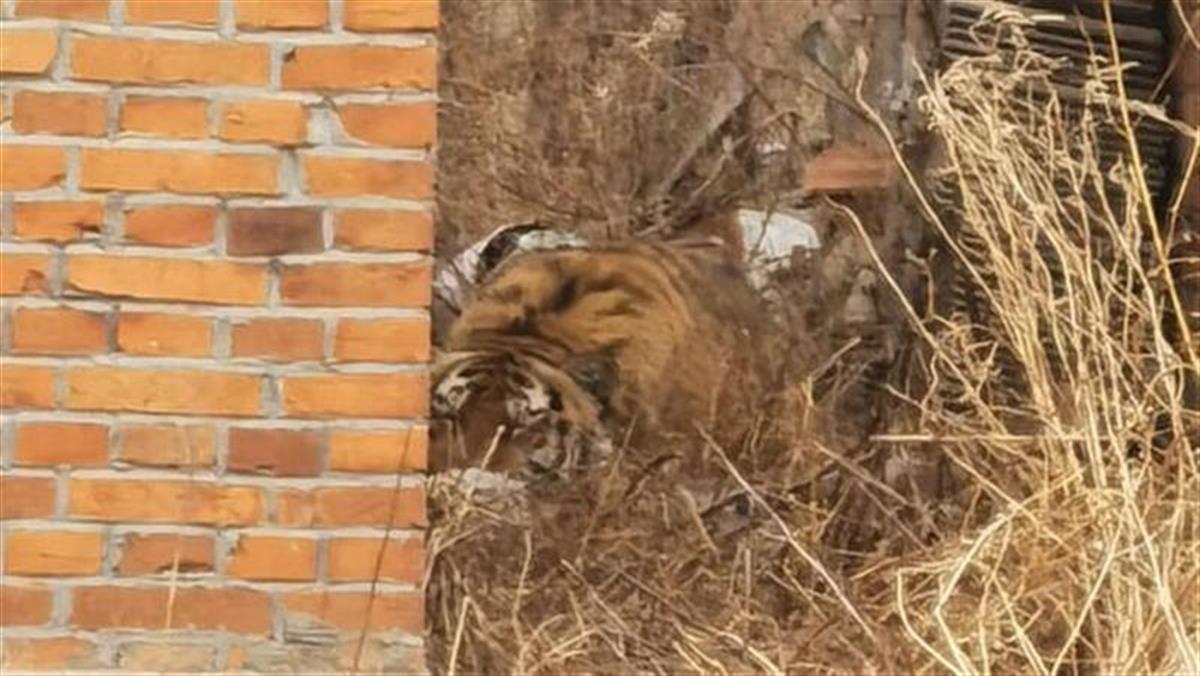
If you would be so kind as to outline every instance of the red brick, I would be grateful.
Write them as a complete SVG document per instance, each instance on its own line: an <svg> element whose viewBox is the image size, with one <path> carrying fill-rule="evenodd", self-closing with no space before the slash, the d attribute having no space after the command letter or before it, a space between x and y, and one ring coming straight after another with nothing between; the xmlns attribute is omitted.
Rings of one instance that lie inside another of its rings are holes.
<svg viewBox="0 0 1200 676"><path fill-rule="evenodd" d="M48 281L50 261L49 257L41 254L13 254L0 252L0 294L5 295L30 294L35 295L44 295L50 291Z"/></svg>
<svg viewBox="0 0 1200 676"><path fill-rule="evenodd" d="M122 544L117 573L123 576L146 576L171 573L176 570L181 573L213 572L214 568L214 540L210 536L167 533L133 533L125 536Z"/></svg>
<svg viewBox="0 0 1200 676"><path fill-rule="evenodd" d="M184 356L201 357L211 355L212 322L208 318L183 315L148 313L123 313L118 317L117 330L117 344L120 351L131 354L158 356Z"/></svg>
<svg viewBox="0 0 1200 676"><path fill-rule="evenodd" d="M182 642L166 642L157 638L147 642L130 642L122 644L117 651L117 663L121 669L127 672L156 673L185 673L189 674L210 672L216 656L216 646L211 644L202 644Z"/></svg>
<svg viewBox="0 0 1200 676"><path fill-rule="evenodd" d="M276 360L291 361L320 360L323 352L323 323L319 320L280 318L262 318L232 325L232 354L236 357L253 357Z"/></svg>
<svg viewBox="0 0 1200 676"><path fill-rule="evenodd" d="M414 89L433 90L437 83L437 49L432 47L418 47L414 48L364 45L323 45L299 47L285 60L282 76L284 88L330 90L382 88L392 90Z"/></svg>
<svg viewBox="0 0 1200 676"><path fill-rule="evenodd" d="M232 552L226 575L244 579L263 581L299 581L314 580L316 571L316 539L242 534Z"/></svg>
<svg viewBox="0 0 1200 676"><path fill-rule="evenodd" d="M338 247L363 250L394 251L429 251L433 243L433 218L425 211L375 210L346 210L336 212L335 225L335 243Z"/></svg>
<svg viewBox="0 0 1200 676"><path fill-rule="evenodd" d="M5 537L4 569L6 574L36 576L79 576L98 575L101 570L104 547L104 535L99 532L89 532L54 530L9 530Z"/></svg>
<svg viewBox="0 0 1200 676"><path fill-rule="evenodd" d="M895 176L895 165L892 156L883 150L859 146L836 145L819 154L806 165L804 170L803 187L805 192L840 192L883 188L892 184Z"/></svg>
<svg viewBox="0 0 1200 676"><path fill-rule="evenodd" d="M383 580L416 584L422 582L424 570L424 545L419 537L392 536L385 542L380 538L337 538L329 542L327 576L330 581L346 582Z"/></svg>
<svg viewBox="0 0 1200 676"><path fill-rule="evenodd" d="M24 134L39 133L96 137L106 133L106 103L104 95L57 92L19 91L14 94L12 119L13 131Z"/></svg>
<svg viewBox="0 0 1200 676"><path fill-rule="evenodd" d="M0 381L0 406L18 408L51 408L54 404L54 372L50 367L3 364L3 377Z"/></svg>
<svg viewBox="0 0 1200 676"><path fill-rule="evenodd" d="M213 427L198 425L177 426L173 425L127 424L121 426L118 447L118 456L121 461L135 465L181 467L196 467L211 466L215 461L216 436Z"/></svg>
<svg viewBox="0 0 1200 676"><path fill-rule="evenodd" d="M18 17L43 17L85 21L106 21L108 17L108 0L18 0L16 13Z"/></svg>
<svg viewBox="0 0 1200 676"><path fill-rule="evenodd" d="M271 523L282 526L297 527L311 527L315 522L315 502L314 495L309 491L290 489L277 491L275 496L273 512L271 516Z"/></svg>
<svg viewBox="0 0 1200 676"><path fill-rule="evenodd" d="M324 248L320 208L284 207L280 208L244 208L234 209L230 211L227 250L230 255L241 256L294 254L321 252Z"/></svg>
<svg viewBox="0 0 1200 676"><path fill-rule="evenodd" d="M65 407L74 410L130 411L165 413L253 416L260 413L260 377L252 374L167 370L140 370L98 366L74 368L68 371Z"/></svg>
<svg viewBox="0 0 1200 676"><path fill-rule="evenodd" d="M208 137L208 101L197 98L171 97L129 96L122 103L119 124L120 131L148 135L187 139L200 139Z"/></svg>
<svg viewBox="0 0 1200 676"><path fill-rule="evenodd" d="M423 263L323 263L289 266L283 269L280 279L280 290L283 301L289 305L315 306L425 307L430 303L431 283L430 265Z"/></svg>
<svg viewBox="0 0 1200 676"><path fill-rule="evenodd" d="M240 101L225 104L221 110L219 136L224 140L236 142L259 142L280 145L292 145L304 142L307 138L307 114L301 103L290 101Z"/></svg>
<svg viewBox="0 0 1200 676"><path fill-rule="evenodd" d="M131 479L71 479L68 510L73 519L112 522L140 521L230 526L261 523L264 511L263 497L259 488L246 486L230 486L198 481L143 480Z"/></svg>
<svg viewBox="0 0 1200 676"><path fill-rule="evenodd" d="M48 589L41 587L21 587L5 584L0 587L0 626L41 626L49 623L53 604L51 593Z"/></svg>
<svg viewBox="0 0 1200 676"><path fill-rule="evenodd" d="M152 84L266 85L269 77L269 46L264 44L242 44L231 42L195 42L144 40L97 36L73 38L71 59L73 79Z"/></svg>
<svg viewBox="0 0 1200 676"><path fill-rule="evenodd" d="M219 17L219 6L217 0L126 0L125 9L125 21L132 24L143 24L164 23L212 26L217 24Z"/></svg>
<svg viewBox="0 0 1200 676"><path fill-rule="evenodd" d="M335 430L330 436L329 469L333 471L394 474L398 472L420 470L426 467L427 462L428 430L424 427L414 427L408 430L388 431Z"/></svg>
<svg viewBox="0 0 1200 676"><path fill-rule="evenodd" d="M395 374L328 374L308 376L289 376L282 379L284 410L290 415L305 417L354 417L405 418L426 416L428 407L428 375L423 373L399 373Z"/></svg>
<svg viewBox="0 0 1200 676"><path fill-rule="evenodd" d="M52 201L19 203L14 206L14 232L21 239L67 242L75 241L87 236L97 235L102 231L105 219L105 206L103 200L84 200L80 201Z"/></svg>
<svg viewBox="0 0 1200 676"><path fill-rule="evenodd" d="M149 205L126 210L124 233L126 240L144 244L164 246L202 246L212 242L217 209L213 207L186 205Z"/></svg>
<svg viewBox="0 0 1200 676"><path fill-rule="evenodd" d="M315 524L321 526L352 526L405 527L423 526L426 522L425 495L422 488L366 487L329 487L316 489L314 493L314 514Z"/></svg>
<svg viewBox="0 0 1200 676"><path fill-rule="evenodd" d="M421 148L432 144L436 137L437 123L436 104L432 102L403 104L341 104L337 109L343 128L353 138L373 145L408 148Z"/></svg>
<svg viewBox="0 0 1200 676"><path fill-rule="evenodd" d="M281 598L287 612L303 614L331 627L347 632L378 631L402 631L419 634L424 628L424 599L421 593L375 593L363 592L302 591L285 593Z"/></svg>
<svg viewBox="0 0 1200 676"><path fill-rule="evenodd" d="M4 49L0 49L0 74L41 74L47 70L57 54L57 34L50 30L32 30L26 31L4 30L1 37L5 43Z"/></svg>
<svg viewBox="0 0 1200 676"><path fill-rule="evenodd" d="M185 194L245 194L268 195L278 193L277 182L278 158L259 155L218 154L199 151L165 151L103 148L86 148L81 151L81 187L86 190L100 190L170 192Z"/></svg>
<svg viewBox="0 0 1200 676"><path fill-rule="evenodd" d="M24 477L0 475L0 520L36 518L41 519L53 516L55 512L56 496L55 479L47 477Z"/></svg>
<svg viewBox="0 0 1200 676"><path fill-rule="evenodd" d="M438 25L438 0L345 0L343 23L348 30L362 32L393 32L419 30L435 30Z"/></svg>
<svg viewBox="0 0 1200 676"><path fill-rule="evenodd" d="M35 190L55 186L61 183L66 174L66 165L65 150L60 147L38 146L23 146L7 143L0 146L0 190Z"/></svg>
<svg viewBox="0 0 1200 676"><path fill-rule="evenodd" d="M289 0L289 2L279 2L275 0L235 0L237 26L244 30L266 30L315 29L324 27L328 20L327 0Z"/></svg>
<svg viewBox="0 0 1200 676"><path fill-rule="evenodd" d="M171 623L167 625L170 594L165 586L144 587L96 586L75 588L72 601L71 624L85 630L100 630L114 628L220 630L248 634L268 634L271 628L271 600L267 593L255 590L226 588L177 587L170 613Z"/></svg>
<svg viewBox="0 0 1200 676"><path fill-rule="evenodd" d="M276 476L317 476L321 470L322 435L318 432L295 430L234 428L229 431L229 448L228 469L233 472L250 473L264 473Z"/></svg>
<svg viewBox="0 0 1200 676"><path fill-rule="evenodd" d="M307 155L302 160L308 193L317 196L334 197L339 196L346 197L368 195L420 200L432 198L433 189L433 172L430 164L419 161L401 161L340 157L327 157Z"/></svg>
<svg viewBox="0 0 1200 676"><path fill-rule="evenodd" d="M14 311L12 333L12 352L19 354L43 354L52 355L91 354L107 352L107 331L105 315L65 308L41 309L18 308Z"/></svg>
<svg viewBox="0 0 1200 676"><path fill-rule="evenodd" d="M67 282L72 289L94 295L119 296L147 299L160 299L222 304L255 305L265 301L267 273L264 265L219 261L101 255L86 254L69 258Z"/></svg>
<svg viewBox="0 0 1200 676"><path fill-rule="evenodd" d="M430 352L430 324L427 318L408 319L385 319L375 320L343 319L338 322L335 336L334 355L338 361L427 362Z"/></svg>
<svg viewBox="0 0 1200 676"><path fill-rule="evenodd" d="M78 467L89 466L103 466L108 464L108 427L102 424L84 423L31 423L23 423L17 428L15 460L17 465L69 465Z"/></svg>
<svg viewBox="0 0 1200 676"><path fill-rule="evenodd" d="M65 636L34 638L8 638L3 641L3 656L0 660L1 670L24 671L47 671L97 669L103 666L96 652L97 648L95 644L87 640Z"/></svg>

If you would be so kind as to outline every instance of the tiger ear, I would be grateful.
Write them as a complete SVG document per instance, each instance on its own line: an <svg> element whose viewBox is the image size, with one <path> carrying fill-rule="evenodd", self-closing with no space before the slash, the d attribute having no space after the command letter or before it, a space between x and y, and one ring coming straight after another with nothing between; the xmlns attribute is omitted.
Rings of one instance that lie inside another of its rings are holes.
<svg viewBox="0 0 1200 676"><path fill-rule="evenodd" d="M573 381L590 394L602 405L607 404L616 388L618 379L618 373L615 361L610 355L603 353L593 353L569 357L566 364L566 371Z"/></svg>

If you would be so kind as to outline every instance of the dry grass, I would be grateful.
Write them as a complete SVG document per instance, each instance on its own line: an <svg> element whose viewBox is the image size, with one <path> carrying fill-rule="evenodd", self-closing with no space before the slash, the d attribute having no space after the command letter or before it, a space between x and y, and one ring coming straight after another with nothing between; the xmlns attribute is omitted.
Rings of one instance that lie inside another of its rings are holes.
<svg viewBox="0 0 1200 676"><path fill-rule="evenodd" d="M1019 48L1014 52L959 61L928 81L920 104L944 157L936 181L954 198L944 205L916 186L920 205L977 304L971 311L918 309L879 262L889 301L904 304L914 339L910 371L885 398L887 429L859 448L839 440L828 421L841 415L817 389L816 366L788 387L779 418L731 421L754 431L743 448L692 448L687 481L679 478L677 461L646 461L630 450L597 476L525 492L467 485L447 476L431 478L432 537L428 580L431 666L437 672L561 673L567 671L902 673L1200 673L1200 420L1182 405L1185 379L1200 377L1196 341L1180 322L1178 293L1167 271L1171 222L1160 223L1139 170L1137 151L1099 152L1102 133L1129 139L1138 120L1161 115L1125 102L1113 67L1097 67L1084 88L1087 106L1072 113L1048 86L1057 63ZM1018 20L998 15L999 30L1020 42Z"/></svg>

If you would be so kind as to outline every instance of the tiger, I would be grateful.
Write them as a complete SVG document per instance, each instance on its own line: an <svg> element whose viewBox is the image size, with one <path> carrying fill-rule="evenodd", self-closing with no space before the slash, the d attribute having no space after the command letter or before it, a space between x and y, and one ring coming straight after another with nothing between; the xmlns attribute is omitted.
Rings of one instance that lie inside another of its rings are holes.
<svg viewBox="0 0 1200 676"><path fill-rule="evenodd" d="M695 438L697 428L711 428L719 412L726 409L744 375L764 372L760 337L765 325L762 299L749 284L738 257L718 238L682 241L619 241L564 249L534 250L514 255L492 270L451 326L433 367L431 417L435 424L429 462L433 471L474 466L531 477L553 476L606 462L618 448L651 455L661 453L681 441Z"/></svg>

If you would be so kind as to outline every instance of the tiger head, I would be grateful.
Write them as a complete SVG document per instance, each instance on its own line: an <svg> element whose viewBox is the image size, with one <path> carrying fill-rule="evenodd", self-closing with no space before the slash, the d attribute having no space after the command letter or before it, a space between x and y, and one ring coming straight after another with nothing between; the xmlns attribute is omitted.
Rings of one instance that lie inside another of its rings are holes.
<svg viewBox="0 0 1200 676"><path fill-rule="evenodd" d="M540 358L511 351L487 350L444 353L433 367L432 416L435 427L431 447L431 469L438 471L454 468L477 467L529 477L559 476L603 461L611 452L613 446L601 421L603 376L588 363L562 368Z"/></svg>

